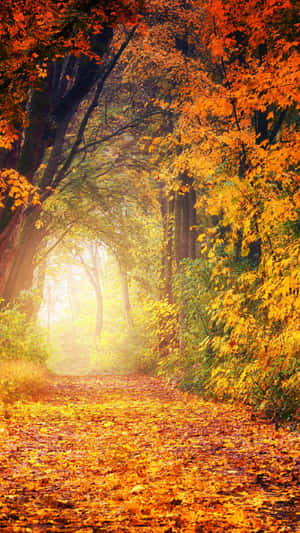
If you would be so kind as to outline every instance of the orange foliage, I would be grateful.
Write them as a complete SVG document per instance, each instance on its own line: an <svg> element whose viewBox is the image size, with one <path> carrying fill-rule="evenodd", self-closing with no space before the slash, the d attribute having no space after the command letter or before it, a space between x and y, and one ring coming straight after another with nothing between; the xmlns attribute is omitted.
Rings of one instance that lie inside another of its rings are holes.
<svg viewBox="0 0 300 533"><path fill-rule="evenodd" d="M161 96L152 103L170 111L175 125L166 135L154 140L149 148L152 152L157 144L169 154L159 176L173 188L179 172L188 171L198 193L197 208L205 217L214 216L227 231L221 239L216 228L215 235L209 237L206 227L200 239L209 241L209 248L202 247L203 256L214 264L213 274L216 296L212 310L215 319L227 333L215 341L216 351L229 358L235 345L236 355L243 353L269 367L273 361L281 357L287 362L299 356L300 260L299 222L300 210L299 146L300 72L300 60L298 44L299 24L299 4L286 0L237 2L233 0L195 0L186 6L176 0L168 12L162 5L160 14L138 53L165 77L158 82L162 84ZM256 242L259 253L256 265L245 267L249 272L240 276L237 271L224 276L224 270L240 245L240 260L251 258L250 250ZM223 258L218 255L219 246L223 247ZM227 389L235 389L231 381Z"/></svg>
<svg viewBox="0 0 300 533"><path fill-rule="evenodd" d="M28 125L28 97L30 90L39 88L43 79L47 77L48 70L54 62L71 54L76 57L84 55L97 62L101 61L99 56L92 51L92 43L93 35L101 33L107 27L113 26L117 23L135 24L137 20L136 9L136 3L116 0L107 7L106 2L79 2L75 0L58 1L54 0L21 0L17 2L11 0L7 0L0 5L0 149L11 150L18 141L22 144L22 134ZM29 186L22 176L19 185L19 191L24 185L24 201L26 201ZM0 184L1 197L5 196L8 190L1 180ZM16 206L21 202L22 192L16 198Z"/></svg>
<svg viewBox="0 0 300 533"><path fill-rule="evenodd" d="M76 56L83 54L98 60L92 53L90 39L92 35L103 30L104 24L114 24L118 22L136 22L135 3L127 4L117 0L108 8L101 1L97 7L88 2L79 8L77 0L67 0L58 2L53 0L23 0L16 3L12 0L8 0L0 5L0 27L1 47L0 86L1 96L0 101L1 127L0 145L9 148L19 132L20 126L25 117L22 104L26 99L28 89L39 85L40 78L44 77L50 62L72 53Z"/></svg>

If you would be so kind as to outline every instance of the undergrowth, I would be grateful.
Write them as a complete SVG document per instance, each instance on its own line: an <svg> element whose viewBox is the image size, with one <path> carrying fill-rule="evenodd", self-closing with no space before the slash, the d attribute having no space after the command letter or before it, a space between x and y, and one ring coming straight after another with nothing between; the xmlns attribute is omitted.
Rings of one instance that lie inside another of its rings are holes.
<svg viewBox="0 0 300 533"><path fill-rule="evenodd" d="M174 291L178 307L169 305L169 316L165 311L165 301L159 314L159 302L155 310L153 327L149 337L152 341L154 350L159 350L159 339L158 330L174 332L170 352L161 355L158 365L158 372L164 377L175 378L180 388L200 393L205 397L228 401L240 401L251 406L277 423L286 421L294 424L299 422L300 389L299 328L295 311L298 295L292 295L280 302L274 291L267 301L264 295L265 288L258 279L258 274L247 267L242 272L233 272L223 261L222 268L218 274L210 275L213 271L208 261L199 259L182 261L180 272L177 276ZM274 317L275 297L277 298L278 311ZM175 320L178 324L178 332L173 326Z"/></svg>
<svg viewBox="0 0 300 533"><path fill-rule="evenodd" d="M33 400L43 395L49 386L50 375L48 369L43 365L31 361L21 360L11 360L7 361L0 361L0 401L2 404L2 413L5 418L10 418L13 414L15 402L22 400Z"/></svg>

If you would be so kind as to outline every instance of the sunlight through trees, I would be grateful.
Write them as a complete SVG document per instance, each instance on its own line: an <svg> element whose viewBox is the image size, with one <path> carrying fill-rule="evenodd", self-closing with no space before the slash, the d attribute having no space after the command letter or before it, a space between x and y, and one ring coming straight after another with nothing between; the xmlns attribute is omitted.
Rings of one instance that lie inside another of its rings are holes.
<svg viewBox="0 0 300 533"><path fill-rule="evenodd" d="M117 0L110 2L31 0L17 3L6 1L0 7L1 54L0 119L0 290L3 318L14 305L20 321L34 322L42 315L49 343L56 327L62 360L68 350L80 372L157 372L184 388L222 399L232 399L251 404L275 420L295 420L299 406L300 282L299 257L299 95L298 4L292 0L235 2L231 0L147 2ZM67 313L68 349L60 321L55 319L54 298L62 300L55 307ZM59 283L64 292L59 296Z"/></svg>

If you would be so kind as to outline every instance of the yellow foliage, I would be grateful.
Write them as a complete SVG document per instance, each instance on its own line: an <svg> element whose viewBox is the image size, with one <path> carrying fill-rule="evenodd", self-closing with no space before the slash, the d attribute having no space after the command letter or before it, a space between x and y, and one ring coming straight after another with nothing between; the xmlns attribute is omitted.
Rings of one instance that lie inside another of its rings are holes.
<svg viewBox="0 0 300 533"><path fill-rule="evenodd" d="M40 204L39 196L35 187L31 184L28 181L25 177L20 174L14 169L4 169L0 171L0 206L4 205L4 201L7 196L11 197L13 201L12 210L19 206L30 203L30 202L34 205Z"/></svg>

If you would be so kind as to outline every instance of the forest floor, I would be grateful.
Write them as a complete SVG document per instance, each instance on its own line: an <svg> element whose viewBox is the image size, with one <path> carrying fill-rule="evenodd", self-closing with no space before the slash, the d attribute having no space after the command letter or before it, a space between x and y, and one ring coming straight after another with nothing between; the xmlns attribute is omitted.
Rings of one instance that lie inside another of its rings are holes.
<svg viewBox="0 0 300 533"><path fill-rule="evenodd" d="M179 391L156 378L137 376L102 376L98 377L55 377L50 383L47 394L30 401L12 404L9 418L0 417L0 530L10 532L82 532L86 533L133 532L143 533L212 532L281 532L300 531L300 489L299 482L300 464L299 433L276 428L241 406L203 401L197 396Z"/></svg>

